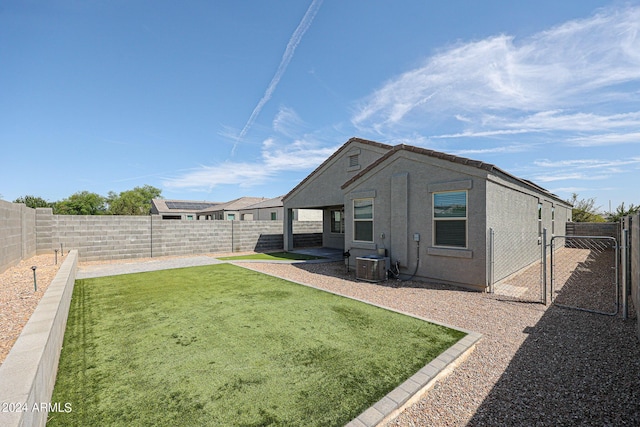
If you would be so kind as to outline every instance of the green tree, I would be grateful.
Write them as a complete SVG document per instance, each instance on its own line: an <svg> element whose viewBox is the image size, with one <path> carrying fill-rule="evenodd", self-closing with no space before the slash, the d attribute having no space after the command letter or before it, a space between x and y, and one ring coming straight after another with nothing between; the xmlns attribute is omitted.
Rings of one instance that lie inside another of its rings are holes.
<svg viewBox="0 0 640 427"><path fill-rule="evenodd" d="M607 222L599 212L600 207L595 207L595 198L583 199L579 199L578 193L573 193L571 199L567 201L573 205L572 214L572 220L575 222Z"/></svg>
<svg viewBox="0 0 640 427"><path fill-rule="evenodd" d="M114 215L148 215L151 210L151 203L152 199L161 198L161 190L155 187L148 185L141 187L136 187L131 190L124 191L118 194L114 192L109 192L107 199L109 207L108 212Z"/></svg>
<svg viewBox="0 0 640 427"><path fill-rule="evenodd" d="M617 208L615 212L609 214L607 219L611 222L616 222L620 221L624 217L636 214L640 212L640 205L636 206L632 203L627 209L623 201Z"/></svg>
<svg viewBox="0 0 640 427"><path fill-rule="evenodd" d="M22 203L31 208L46 207L51 207L52 204L43 199L43 198L31 195L26 195L23 197L19 197L15 199L13 203Z"/></svg>
<svg viewBox="0 0 640 427"><path fill-rule="evenodd" d="M53 208L54 214L67 215L98 215L107 213L106 210L106 199L99 194L86 191L82 191L73 194L68 198L53 204Z"/></svg>

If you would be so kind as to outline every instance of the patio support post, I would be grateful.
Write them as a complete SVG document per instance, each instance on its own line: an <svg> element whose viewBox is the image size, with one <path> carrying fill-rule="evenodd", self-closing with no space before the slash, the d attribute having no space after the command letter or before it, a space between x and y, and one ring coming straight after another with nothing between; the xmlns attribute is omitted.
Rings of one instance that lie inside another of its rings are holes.
<svg viewBox="0 0 640 427"><path fill-rule="evenodd" d="M283 237L283 241L284 251L290 251L294 249L293 240L293 209L285 208L284 211Z"/></svg>

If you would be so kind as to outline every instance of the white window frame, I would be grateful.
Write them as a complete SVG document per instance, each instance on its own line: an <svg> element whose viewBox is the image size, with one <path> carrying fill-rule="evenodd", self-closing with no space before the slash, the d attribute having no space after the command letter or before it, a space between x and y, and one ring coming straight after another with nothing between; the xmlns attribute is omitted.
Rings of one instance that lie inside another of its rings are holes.
<svg viewBox="0 0 640 427"><path fill-rule="evenodd" d="M468 239L469 235L468 231L469 223L468 217L469 209L469 197L468 190L453 190L449 191L432 192L432 231L432 243L433 247L443 248L464 249L468 249L469 241ZM465 223L465 246L438 245L436 242L436 222L443 221L462 221L463 219ZM442 217L436 218L435 213L435 201L436 195L442 194L446 194L449 193L465 193L465 217Z"/></svg>
<svg viewBox="0 0 640 427"><path fill-rule="evenodd" d="M368 197L370 198L358 198L352 200L352 206L353 212L352 216L353 224L353 241L356 242L373 243L375 234L374 227L375 210L374 209L374 198ZM367 218L363 219L364 218L356 219L355 216L355 211L356 213L355 206L356 202L365 200L369 200L371 204L371 218ZM371 240L356 240L356 222L371 222Z"/></svg>

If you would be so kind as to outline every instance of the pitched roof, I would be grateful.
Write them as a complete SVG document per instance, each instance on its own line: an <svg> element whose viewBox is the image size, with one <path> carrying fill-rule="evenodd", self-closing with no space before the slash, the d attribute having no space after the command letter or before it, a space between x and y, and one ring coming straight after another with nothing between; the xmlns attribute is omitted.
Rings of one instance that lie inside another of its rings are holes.
<svg viewBox="0 0 640 427"><path fill-rule="evenodd" d="M198 213L203 214L214 212L225 211L236 211L265 200L265 198L259 197L242 197L214 206L210 208L199 211Z"/></svg>
<svg viewBox="0 0 640 427"><path fill-rule="evenodd" d="M221 204L218 202L184 200L158 199L152 199L152 204L159 213L169 213L173 211L182 212L191 212L195 213L203 209L206 209Z"/></svg>
<svg viewBox="0 0 640 427"><path fill-rule="evenodd" d="M406 151L444 160L473 167L504 176L536 191L541 192L555 199L567 203L556 195L530 181L515 176L503 170L492 164L453 155L419 147L404 144L400 144L393 147L384 155L362 170L342 185L340 189L345 189L373 169L391 157L402 151Z"/></svg>
<svg viewBox="0 0 640 427"><path fill-rule="evenodd" d="M347 146L354 142L376 147L388 150L392 150L393 146L373 141L363 139L355 137L352 137L346 142L313 171L299 183L290 191L285 195L284 195L282 199L285 200L299 188L312 178L311 177L319 171L326 165L339 155Z"/></svg>
<svg viewBox="0 0 640 427"><path fill-rule="evenodd" d="M250 205L242 209L257 209L266 208L283 207L283 196L281 196L274 198L265 200L255 204Z"/></svg>

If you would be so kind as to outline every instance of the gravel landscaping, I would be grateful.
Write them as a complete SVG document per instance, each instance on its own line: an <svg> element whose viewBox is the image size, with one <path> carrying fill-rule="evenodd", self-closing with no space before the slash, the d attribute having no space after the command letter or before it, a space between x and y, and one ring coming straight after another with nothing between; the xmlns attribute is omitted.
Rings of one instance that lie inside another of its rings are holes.
<svg viewBox="0 0 640 427"><path fill-rule="evenodd" d="M22 261L18 264L0 273L0 365L4 361L11 348L19 336L24 326L34 311L49 285L55 276L64 259L59 254L56 266L54 254L47 254L32 257ZM37 291L34 290L34 283L32 266L36 266L36 275Z"/></svg>
<svg viewBox="0 0 640 427"><path fill-rule="evenodd" d="M599 426L640 425L640 344L636 337L636 319L623 320L620 316L612 317L540 304L509 301L480 293L438 284L390 281L378 284L355 281L353 270L348 273L343 262L295 264L242 262L241 266L367 301L484 334L473 353L447 377L440 381L421 399L391 422L390 426L455 426L590 425ZM4 338L12 332L5 325L25 322L37 303L33 288L31 265L37 265L31 258L15 268L28 272L20 280L13 268L0 275L0 302L2 309L0 336L0 361L4 359L2 352L16 340ZM45 280L40 274L45 270L45 261L38 269L39 292L44 292ZM18 305L32 305L31 311ZM127 260L132 263L144 260Z"/></svg>
<svg viewBox="0 0 640 427"><path fill-rule="evenodd" d="M470 357L415 404L393 421L390 426L435 426L612 425L640 425L640 348L635 331L635 319L628 320L538 304L503 301L478 293L441 285L418 282L389 282L378 284L354 281L353 272L348 275L343 263L286 265L280 264L243 264L245 267L375 303L481 333L483 337Z"/></svg>

